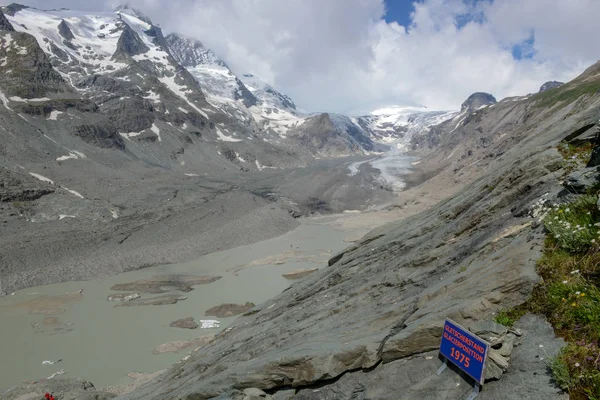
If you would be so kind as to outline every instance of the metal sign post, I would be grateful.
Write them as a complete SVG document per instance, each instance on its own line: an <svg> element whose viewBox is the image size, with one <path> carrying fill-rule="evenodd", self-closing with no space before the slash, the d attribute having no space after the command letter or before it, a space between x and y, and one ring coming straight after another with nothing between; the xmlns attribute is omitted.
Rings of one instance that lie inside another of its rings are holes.
<svg viewBox="0 0 600 400"><path fill-rule="evenodd" d="M487 342L483 340L449 319L446 319L440 346L440 353L443 357L443 363L435 374L439 375L446 369L448 360L450 361L466 374L475 380L473 391L466 400L474 400L478 395L485 379L485 366L490 346Z"/></svg>

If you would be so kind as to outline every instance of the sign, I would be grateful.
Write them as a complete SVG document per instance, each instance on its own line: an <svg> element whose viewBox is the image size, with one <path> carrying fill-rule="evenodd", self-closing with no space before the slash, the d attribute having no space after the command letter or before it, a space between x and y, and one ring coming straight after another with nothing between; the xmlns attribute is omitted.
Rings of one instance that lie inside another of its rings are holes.
<svg viewBox="0 0 600 400"><path fill-rule="evenodd" d="M443 334L440 346L440 352L446 359L450 361L480 384L483 384L485 377L485 362L488 354L489 344L452 321L447 319L444 326Z"/></svg>

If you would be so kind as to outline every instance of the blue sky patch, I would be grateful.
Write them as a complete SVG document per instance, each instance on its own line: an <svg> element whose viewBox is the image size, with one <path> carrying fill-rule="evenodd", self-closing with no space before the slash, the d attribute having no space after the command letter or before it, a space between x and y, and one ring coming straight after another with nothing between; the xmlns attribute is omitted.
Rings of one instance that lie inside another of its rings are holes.
<svg viewBox="0 0 600 400"><path fill-rule="evenodd" d="M512 47L512 54L514 59L518 60L527 59L531 59L535 54L534 43L535 45L535 34L533 30L532 30L529 37L520 43L517 44Z"/></svg>

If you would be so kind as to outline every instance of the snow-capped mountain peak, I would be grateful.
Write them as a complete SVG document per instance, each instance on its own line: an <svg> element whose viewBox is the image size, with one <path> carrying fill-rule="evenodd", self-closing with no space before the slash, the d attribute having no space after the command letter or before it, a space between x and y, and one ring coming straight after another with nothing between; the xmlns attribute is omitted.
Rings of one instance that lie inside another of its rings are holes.
<svg viewBox="0 0 600 400"><path fill-rule="evenodd" d="M198 40L187 37L177 34L169 34L166 38L168 44L174 57L179 63L185 67L195 67L199 65L214 66L222 67L230 72L227 64L216 55L212 50L205 48L203 44Z"/></svg>
<svg viewBox="0 0 600 400"><path fill-rule="evenodd" d="M258 102L256 98L236 76L229 68L226 63L217 56L212 50L208 49L198 40L173 33L166 37L167 44L175 60L188 69L204 90L209 102L214 106L233 116L243 120L247 120L245 108L253 106ZM239 100L244 106L236 105Z"/></svg>
<svg viewBox="0 0 600 400"><path fill-rule="evenodd" d="M248 88L260 101L263 107L271 107L285 110L293 113L297 111L297 106L290 97L278 91L268 84L259 78L251 74L243 74L240 78Z"/></svg>
<svg viewBox="0 0 600 400"><path fill-rule="evenodd" d="M354 118L355 122L375 140L382 143L395 145L400 149L405 149L415 135L426 134L430 127L441 123L456 116L459 112L449 111L431 111L424 106L389 106L372 111L370 115Z"/></svg>

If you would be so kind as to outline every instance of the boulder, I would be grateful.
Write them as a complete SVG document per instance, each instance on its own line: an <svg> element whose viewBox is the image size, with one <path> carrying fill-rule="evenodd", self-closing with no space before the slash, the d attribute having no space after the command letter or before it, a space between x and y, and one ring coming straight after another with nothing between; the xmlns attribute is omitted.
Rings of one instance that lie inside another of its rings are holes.
<svg viewBox="0 0 600 400"><path fill-rule="evenodd" d="M189 317L181 319L171 322L169 326L171 327L175 327L185 329L196 329L198 326L198 324L194 322L194 318L192 317Z"/></svg>
<svg viewBox="0 0 600 400"><path fill-rule="evenodd" d="M587 193L589 189L599 184L600 182L600 172L598 171L598 167L590 167L582 170L578 170L573 172L569 174L563 183L563 186L570 192L579 194L583 194Z"/></svg>
<svg viewBox="0 0 600 400"><path fill-rule="evenodd" d="M300 269L291 271L287 273L282 274L283 277L287 279L299 279L309 275L319 270L317 269L319 268L314 268L310 269Z"/></svg>
<svg viewBox="0 0 600 400"><path fill-rule="evenodd" d="M242 314L246 312L255 307L255 303L247 302L243 305L235 304L222 304L218 306L213 307L205 311L205 316L213 316L221 318L229 317Z"/></svg>

